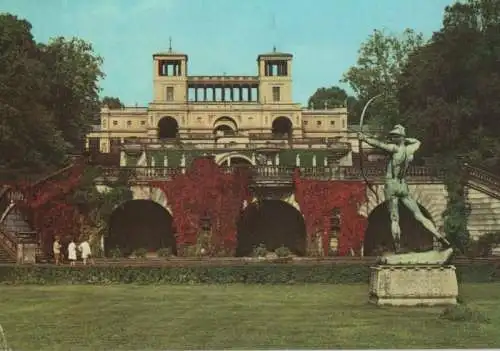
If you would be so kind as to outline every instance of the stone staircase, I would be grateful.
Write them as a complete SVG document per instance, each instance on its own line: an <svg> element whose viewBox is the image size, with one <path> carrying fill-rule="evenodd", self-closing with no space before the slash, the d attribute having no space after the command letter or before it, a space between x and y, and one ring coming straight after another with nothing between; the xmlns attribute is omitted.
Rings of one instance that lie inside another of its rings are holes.
<svg viewBox="0 0 500 351"><path fill-rule="evenodd" d="M500 176L479 168L468 165L465 165L464 167L467 178L466 192L467 190L467 199L471 209L471 212L468 219L468 228L472 239L478 239L480 236L490 232L500 231Z"/></svg>
<svg viewBox="0 0 500 351"><path fill-rule="evenodd" d="M27 242L36 242L36 232L33 231L21 210L15 205L16 202L22 200L22 194L12 189L4 189L0 197L0 233L2 237L0 241L0 263L16 263L15 251L18 243Z"/></svg>
<svg viewBox="0 0 500 351"><path fill-rule="evenodd" d="M9 264L16 263L16 260L11 255L8 251L3 248L2 244L0 244L0 264Z"/></svg>

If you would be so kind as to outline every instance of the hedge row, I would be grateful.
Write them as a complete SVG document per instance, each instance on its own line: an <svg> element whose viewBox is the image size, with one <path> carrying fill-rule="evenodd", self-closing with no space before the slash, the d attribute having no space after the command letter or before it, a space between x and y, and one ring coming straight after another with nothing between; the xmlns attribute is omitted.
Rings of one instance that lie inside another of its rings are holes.
<svg viewBox="0 0 500 351"><path fill-rule="evenodd" d="M7 284L105 284L124 283L147 284L228 284L234 283L253 284L297 284L312 283L333 284L368 283L369 279L370 266L358 264L344 264L296 265L263 263L228 266L147 267L103 266L74 267L56 266L0 266L0 283ZM476 263L457 266L457 275L460 282L485 282L500 281L500 268L499 264Z"/></svg>

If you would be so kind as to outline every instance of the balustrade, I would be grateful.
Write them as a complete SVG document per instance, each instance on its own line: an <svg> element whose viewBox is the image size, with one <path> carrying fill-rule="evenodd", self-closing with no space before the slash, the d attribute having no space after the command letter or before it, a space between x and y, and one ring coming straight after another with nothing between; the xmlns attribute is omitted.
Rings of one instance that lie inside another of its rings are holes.
<svg viewBox="0 0 500 351"><path fill-rule="evenodd" d="M170 178L178 174L185 173L186 167L111 167L103 169L102 177L116 177L120 175L125 175L131 178L153 179L154 178ZM335 166L331 167L319 166L314 167L298 167L300 172L301 176L308 178L329 179L358 180L362 178L362 173L359 168L350 166ZM296 168L297 167L289 166L260 165L251 167L254 177L265 178L291 178ZM423 179L443 179L443 173L437 169L426 167L410 167L406 175L410 178ZM368 178L373 179L383 180L386 171L384 167L370 167L364 169L364 173ZM230 173L240 166L222 167L224 173Z"/></svg>

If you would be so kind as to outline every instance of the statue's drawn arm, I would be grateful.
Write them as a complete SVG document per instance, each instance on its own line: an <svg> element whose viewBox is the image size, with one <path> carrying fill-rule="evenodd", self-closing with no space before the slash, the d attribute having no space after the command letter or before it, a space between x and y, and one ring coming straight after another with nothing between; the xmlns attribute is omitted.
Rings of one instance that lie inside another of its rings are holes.
<svg viewBox="0 0 500 351"><path fill-rule="evenodd" d="M405 141L407 151L412 154L416 152L420 147L421 146L421 142L418 140L414 138L406 138Z"/></svg>
<svg viewBox="0 0 500 351"><path fill-rule="evenodd" d="M395 153L397 150L397 146L393 144L390 144L382 142L376 139L365 137L367 136L362 136L362 140L364 141L368 144L372 146L383 150L390 153Z"/></svg>

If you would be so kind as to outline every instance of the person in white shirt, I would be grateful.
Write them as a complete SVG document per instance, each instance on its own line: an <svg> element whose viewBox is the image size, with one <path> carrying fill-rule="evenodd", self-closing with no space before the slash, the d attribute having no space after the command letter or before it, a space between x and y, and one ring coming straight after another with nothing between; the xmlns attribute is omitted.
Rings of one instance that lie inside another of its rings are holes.
<svg viewBox="0 0 500 351"><path fill-rule="evenodd" d="M68 246L68 258L70 261L70 265L73 266L75 265L77 258L77 248L75 243L73 239L71 239L71 241L69 245Z"/></svg>
<svg viewBox="0 0 500 351"><path fill-rule="evenodd" d="M88 260L92 260L91 255L91 250L89 242L86 240L84 240L81 244L80 242L79 249L80 251L82 256L83 264L86 265Z"/></svg>
<svg viewBox="0 0 500 351"><path fill-rule="evenodd" d="M56 266L57 265L59 265L61 256L61 251L62 245L60 244L60 240L58 236L56 236L53 245L53 252Z"/></svg>

